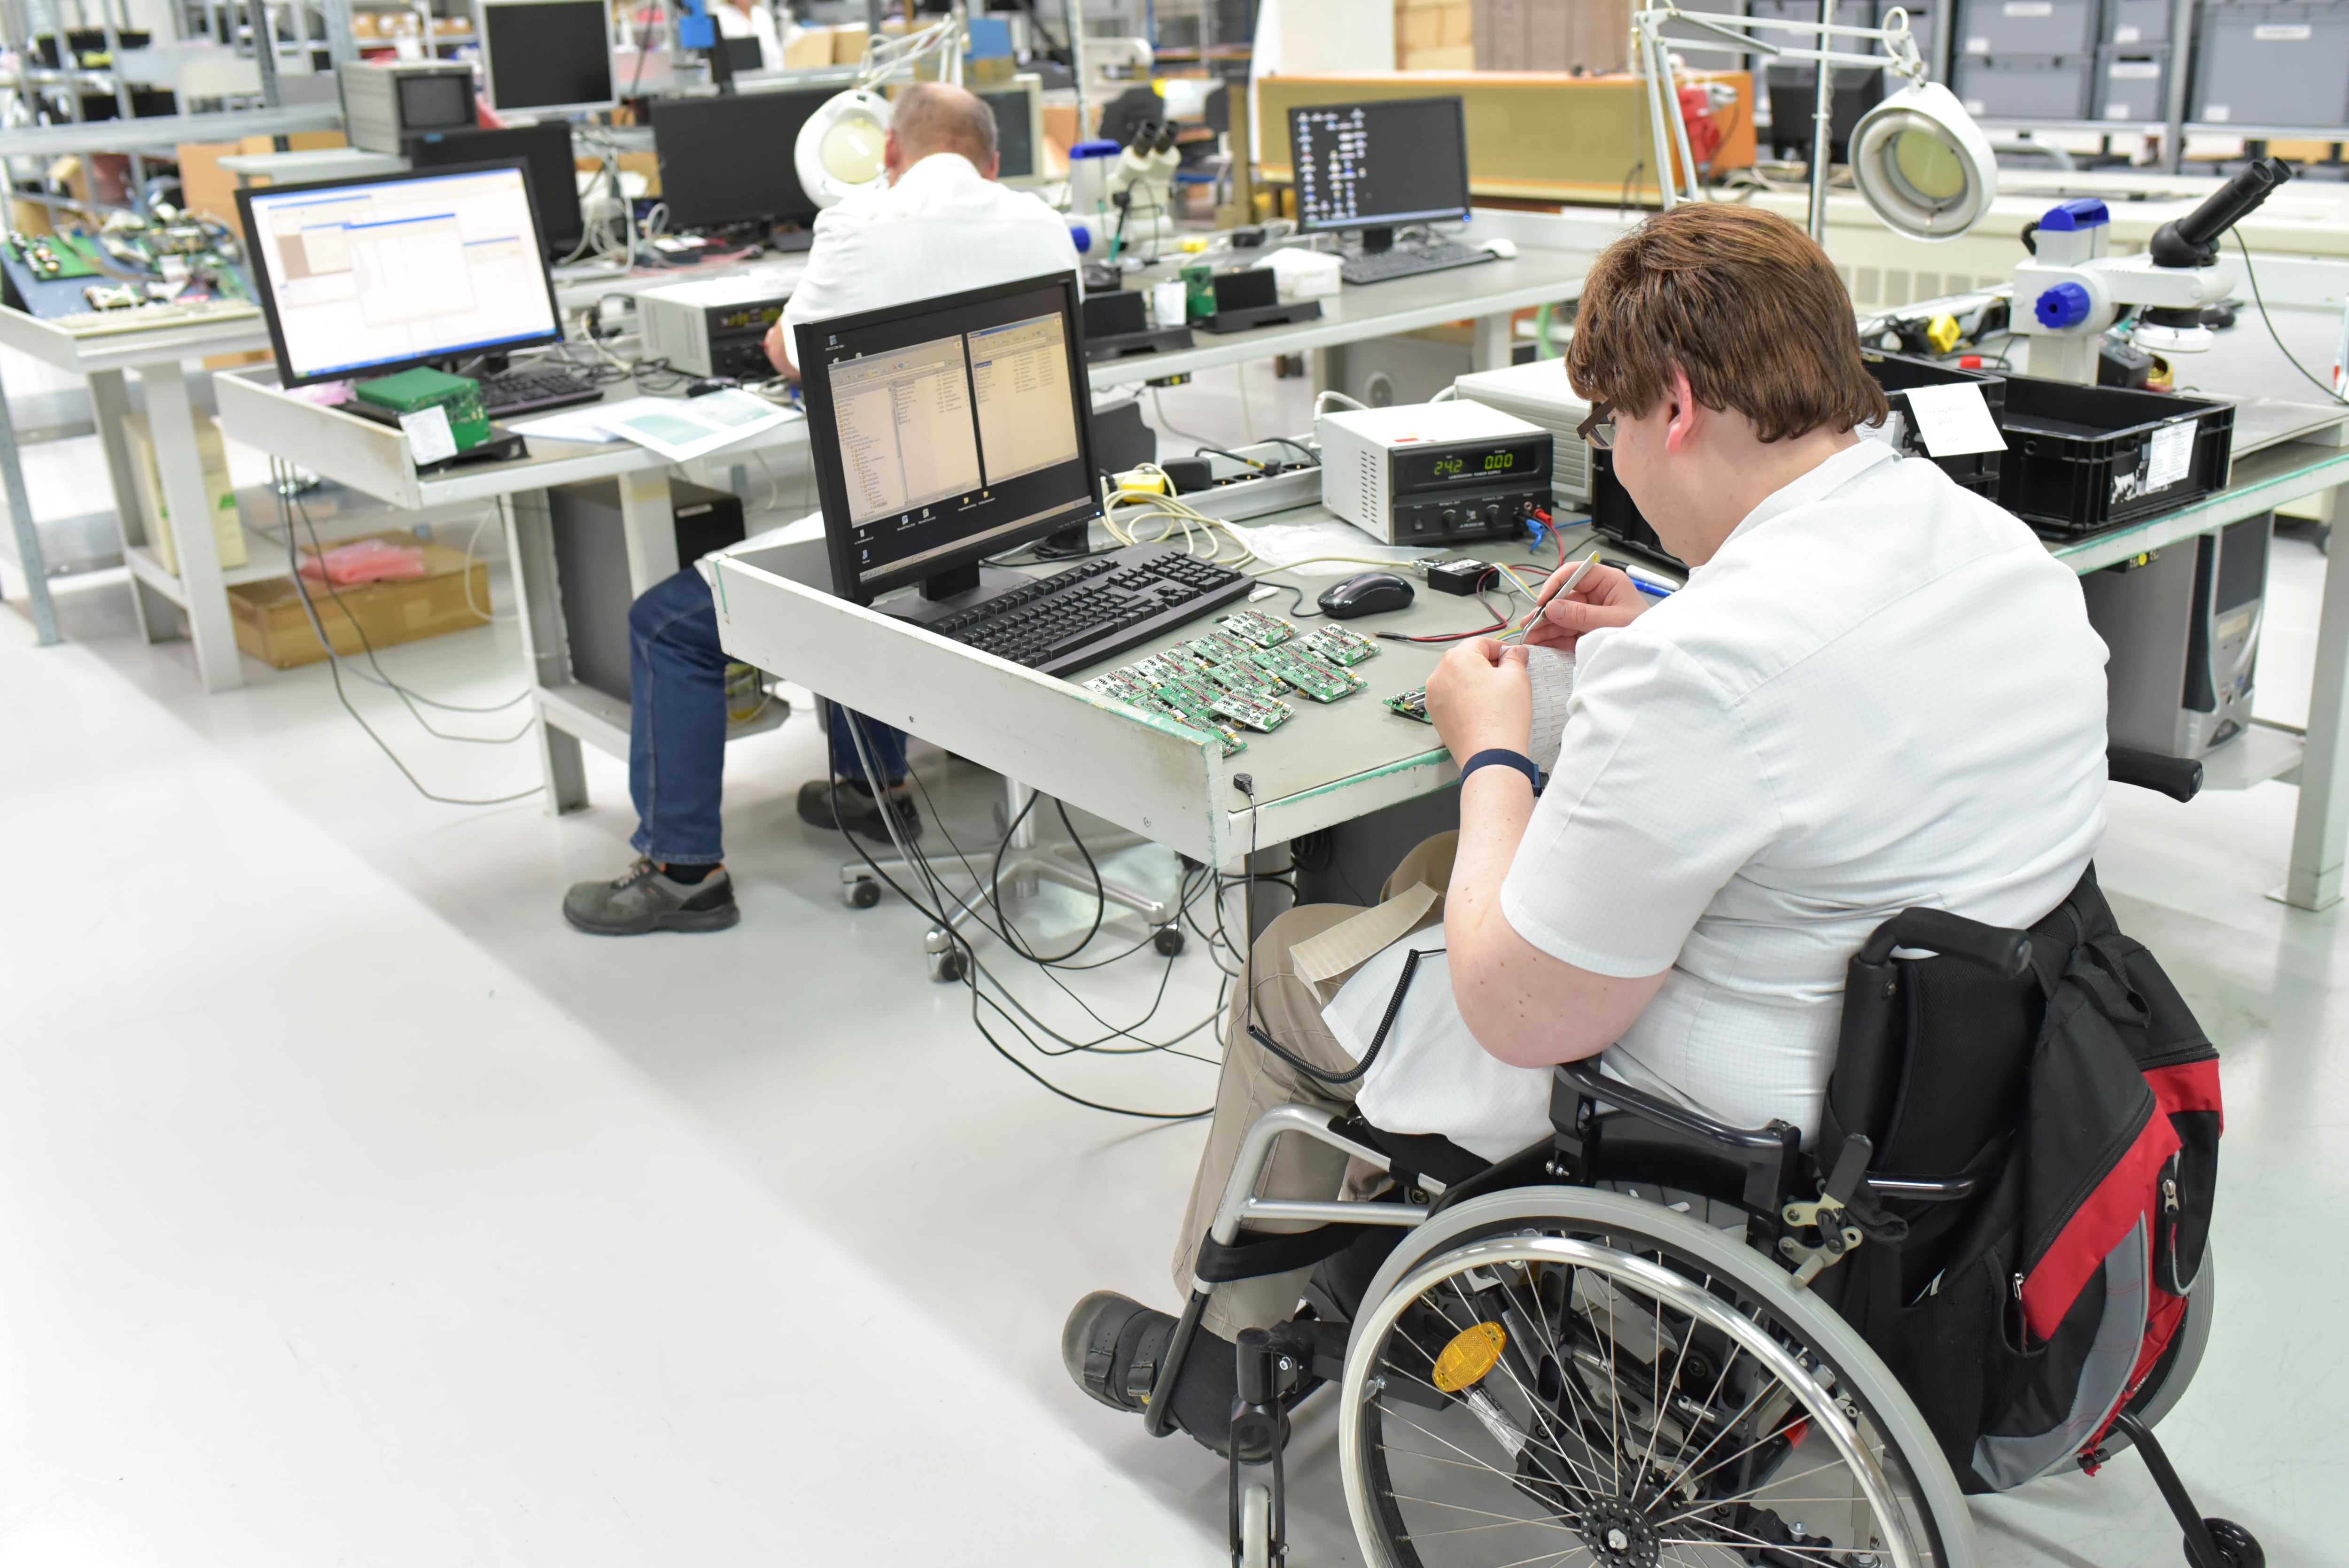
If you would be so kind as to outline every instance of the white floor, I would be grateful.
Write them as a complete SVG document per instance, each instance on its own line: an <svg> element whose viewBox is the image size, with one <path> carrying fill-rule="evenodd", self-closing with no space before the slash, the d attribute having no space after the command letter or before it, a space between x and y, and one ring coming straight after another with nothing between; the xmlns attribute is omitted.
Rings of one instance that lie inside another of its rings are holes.
<svg viewBox="0 0 2349 1568"><path fill-rule="evenodd" d="M1172 1305L1164 1260L1201 1130L1118 1119L1053 1099L994 1053L972 1025L968 992L924 978L918 916L899 903L853 913L835 896L843 842L796 822L791 797L821 767L821 735L804 713L730 755L726 827L745 921L720 936L601 942L569 932L555 909L569 881L619 871L631 822L620 765L592 758L593 810L558 820L528 803L471 810L421 800L337 706L326 671L262 671L239 693L202 696L185 645L139 642L119 580L66 593L69 645L39 650L21 613L0 614L0 815L16 865L0 943L0 1568L419 1563L1222 1563L1222 1470L1183 1438L1158 1444L1069 1387L1056 1348L1067 1306L1103 1284ZM2339 1202L2349 1194L2349 946L2341 915L2301 915L2262 897L2281 878L2295 793L2277 784L2183 806L2116 791L2102 870L2128 925L2158 949L2223 1049L2230 1116L2219 1230L2225 1302L2201 1378L2162 1434L2209 1511L2247 1522L2279 1565L2349 1562L2327 1493L2349 1470L2349 1375L2334 1328L2349 1280ZM1977 1508L1986 1562L2107 1568L2176 1562L2176 1534L2136 1459ZM1173 1040L1207 1014L1216 975L1197 951L1067 977L1101 1016ZM379 690L353 688L354 700L432 789L496 796L534 782L529 750L429 739ZM1174 1052L1050 1060L1021 1051L1028 1066L1085 1096L1159 1110L1206 1105L1213 1066ZM498 701L521 682L507 626L394 650L384 664L420 689L457 702ZM2262 707L2302 709L2322 558L2294 542L2279 547ZM1336 1484L1326 1395L1291 1448L1299 1567L1357 1561ZM1227 379L1167 392L1162 417L1201 438L1233 439L1245 418ZM917 751L959 836L984 834L991 779ZM1263 434L1304 423L1298 383L1256 378L1248 409ZM1007 964L1014 989L1065 1033L1085 1026L1074 1001ZM1040 903L1036 939L1067 940L1078 904ZM1145 851L1121 869L1172 884L1172 862ZM510 733L502 715L444 721L471 734Z"/></svg>

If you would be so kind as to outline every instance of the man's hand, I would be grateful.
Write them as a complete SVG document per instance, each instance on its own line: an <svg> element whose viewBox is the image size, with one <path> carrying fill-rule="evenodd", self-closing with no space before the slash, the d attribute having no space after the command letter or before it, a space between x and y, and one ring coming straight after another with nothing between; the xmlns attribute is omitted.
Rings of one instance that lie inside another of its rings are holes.
<svg viewBox="0 0 2349 1568"><path fill-rule="evenodd" d="M789 344L782 322L779 319L770 329L762 343L765 355L779 375L793 377L797 376L796 367L790 356Z"/></svg>
<svg viewBox="0 0 2349 1568"><path fill-rule="evenodd" d="M1458 762L1463 762L1479 751L1497 748L1523 752L1529 744L1532 704L1526 654L1522 648L1509 647L1490 639L1479 639L1452 648L1431 676L1427 686L1427 707L1440 737Z"/></svg>
<svg viewBox="0 0 2349 1568"><path fill-rule="evenodd" d="M1598 629L1627 624L1649 608L1649 602L1622 571L1596 564L1572 590L1548 597L1579 562L1570 562L1552 574L1536 598L1549 600L1540 619L1534 624L1524 640L1529 645L1573 651L1582 634Z"/></svg>

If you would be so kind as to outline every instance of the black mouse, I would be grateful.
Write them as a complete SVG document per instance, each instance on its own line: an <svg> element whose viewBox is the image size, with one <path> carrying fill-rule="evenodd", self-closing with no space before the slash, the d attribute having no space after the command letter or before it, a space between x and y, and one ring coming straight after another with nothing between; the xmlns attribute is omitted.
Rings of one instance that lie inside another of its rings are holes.
<svg viewBox="0 0 2349 1568"><path fill-rule="evenodd" d="M1415 593L1408 582L1394 573L1373 571L1348 578L1324 590L1317 601L1320 609L1329 617L1340 620L1405 609L1412 603Z"/></svg>

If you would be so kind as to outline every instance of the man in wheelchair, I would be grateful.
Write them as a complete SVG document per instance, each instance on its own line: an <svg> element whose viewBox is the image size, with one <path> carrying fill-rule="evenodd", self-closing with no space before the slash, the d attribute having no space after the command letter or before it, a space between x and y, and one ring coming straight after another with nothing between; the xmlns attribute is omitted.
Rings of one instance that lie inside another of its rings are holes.
<svg viewBox="0 0 2349 1568"><path fill-rule="evenodd" d="M1103 1291L1077 1305L1062 1337L1070 1374L1091 1397L1255 1464L1284 1440L1280 1408L1343 1367L1347 1497L1373 1562L1970 1562L1958 1490L1916 1410L1808 1283L1877 1227L1903 1229L1861 1186L1870 1146L1826 1105L1856 951L1892 976L1893 916L1971 933L2068 919L2052 952L2110 926L2087 871L2106 825L2105 649L2088 625L2077 581L2016 518L1867 433L1888 411L1862 357L1850 304L1823 251L1784 220L1732 204L1687 203L1651 218L1601 255L1583 289L1567 368L1627 490L1690 580L1654 604L1613 570L1554 577L1526 642L1574 657L1565 739L1546 780L1530 757L1527 652L1488 640L1455 648L1428 684L1429 710L1461 771L1460 827L1407 855L1371 910L1320 904L1285 913L1257 939L1231 1006L1217 1104L1174 1260L1185 1321ZM1665 1152L1590 1171L1597 1063L1620 1104L1642 1105ZM2014 989L2032 945L2020 944L1958 1011L2033 1033ZM1797 1140L1837 1171L1824 1203L1787 1203ZM1989 1448L1953 1456L1974 1490L2025 1460ZM2011 1083L2015 1068L1983 1057L1979 1077ZM1891 1278L1898 1302L1940 1282Z"/></svg>

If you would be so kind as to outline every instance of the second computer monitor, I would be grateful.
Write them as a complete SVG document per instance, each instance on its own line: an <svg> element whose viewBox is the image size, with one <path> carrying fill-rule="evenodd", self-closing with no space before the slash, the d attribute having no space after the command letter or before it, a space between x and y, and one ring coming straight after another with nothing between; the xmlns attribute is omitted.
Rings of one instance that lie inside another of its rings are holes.
<svg viewBox="0 0 2349 1568"><path fill-rule="evenodd" d="M1069 273L1007 284L893 308L798 325L794 336L835 593L862 603L916 582L934 599L978 586L980 561L1099 516L1076 275Z"/></svg>
<svg viewBox="0 0 2349 1568"><path fill-rule="evenodd" d="M1398 224L1466 218L1471 204L1463 100L1458 96L1293 108L1288 112L1299 229L1305 231L1362 230L1373 249L1381 245Z"/></svg>
<svg viewBox="0 0 2349 1568"><path fill-rule="evenodd" d="M614 42L608 0L480 0L483 71L489 102L499 111L577 112L608 108L617 101L614 74Z"/></svg>
<svg viewBox="0 0 2349 1568"><path fill-rule="evenodd" d="M838 90L829 88L812 91L749 92L720 97L655 99L651 107L652 128L669 226L678 231L753 222L812 222L819 209L800 185L792 154L802 126Z"/></svg>
<svg viewBox="0 0 2349 1568"><path fill-rule="evenodd" d="M578 246L585 232L570 124L558 120L531 126L433 132L411 138L407 153L412 165L419 169L522 160L527 166L540 236L551 257L565 256Z"/></svg>

